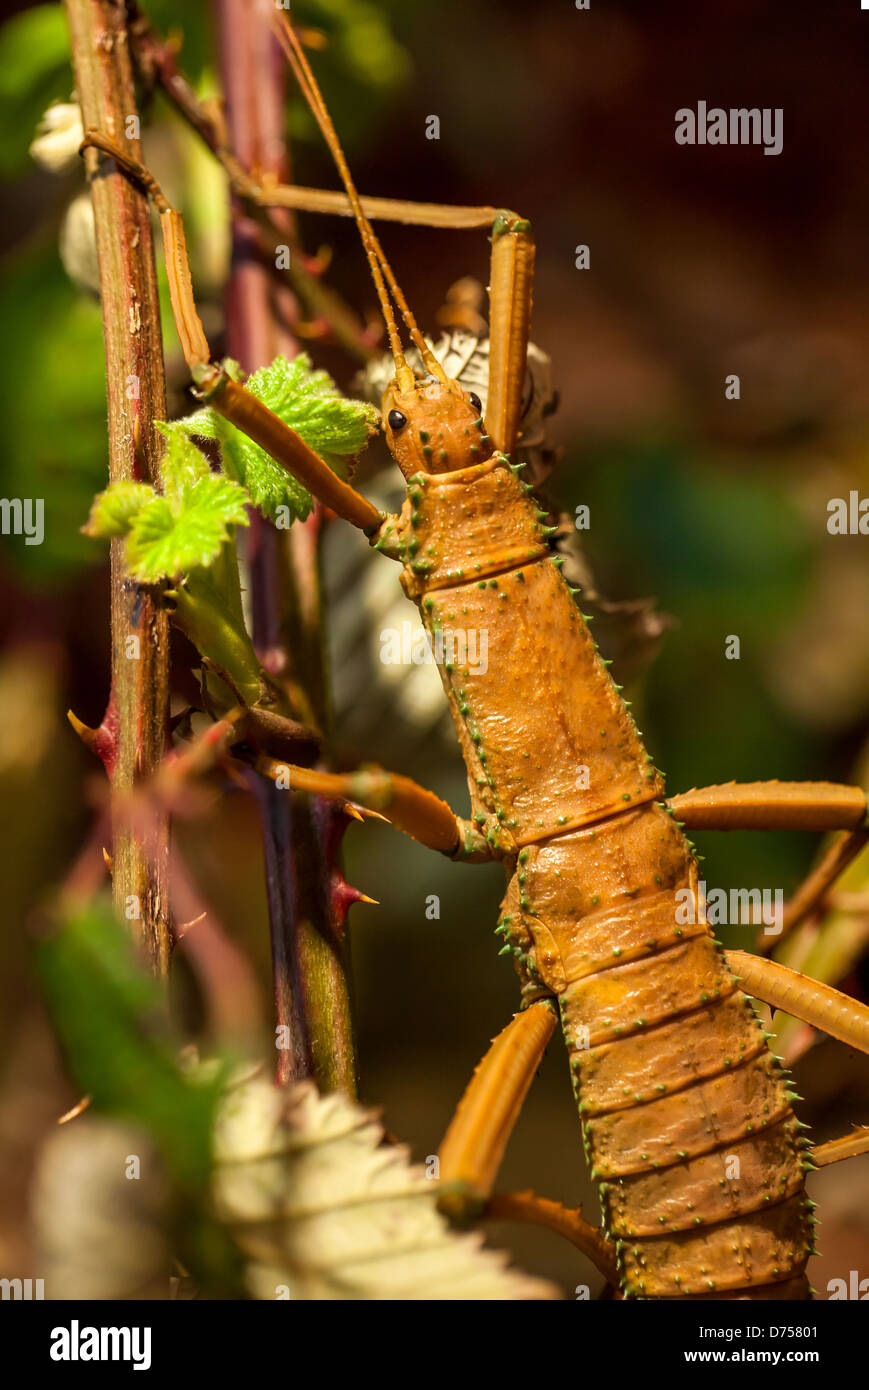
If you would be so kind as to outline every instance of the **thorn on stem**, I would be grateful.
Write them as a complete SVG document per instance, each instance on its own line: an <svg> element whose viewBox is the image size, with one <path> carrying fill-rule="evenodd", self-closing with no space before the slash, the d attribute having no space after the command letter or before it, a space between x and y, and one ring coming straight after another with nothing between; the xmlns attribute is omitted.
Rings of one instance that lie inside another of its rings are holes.
<svg viewBox="0 0 869 1390"><path fill-rule="evenodd" d="M199 915L183 923L177 924L175 935L176 941L180 941L190 929L203 920L207 915L207 911L203 910Z"/></svg>
<svg viewBox="0 0 869 1390"><path fill-rule="evenodd" d="M77 1104L58 1118L57 1123L59 1125L65 1124L76 1118L90 1107L92 1098L88 1095L82 1098Z"/></svg>
<svg viewBox="0 0 869 1390"><path fill-rule="evenodd" d="M97 728L92 728L79 719L71 709L67 711L67 718L72 727L86 747L101 760L108 774L111 775L117 752L116 739L116 721L114 715L113 701L111 699L103 721Z"/></svg>

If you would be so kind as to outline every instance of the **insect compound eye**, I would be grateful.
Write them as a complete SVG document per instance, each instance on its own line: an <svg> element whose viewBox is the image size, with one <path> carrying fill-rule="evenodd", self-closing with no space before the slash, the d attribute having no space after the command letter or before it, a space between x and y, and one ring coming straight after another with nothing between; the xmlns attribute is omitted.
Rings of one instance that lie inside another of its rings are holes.
<svg viewBox="0 0 869 1390"><path fill-rule="evenodd" d="M394 408L389 411L388 417L388 423L391 430L397 431L403 428L407 423L407 417L399 410Z"/></svg>
<svg viewBox="0 0 869 1390"><path fill-rule="evenodd" d="M471 405L482 415L482 404L478 395L473 392L469 392L469 400Z"/></svg>

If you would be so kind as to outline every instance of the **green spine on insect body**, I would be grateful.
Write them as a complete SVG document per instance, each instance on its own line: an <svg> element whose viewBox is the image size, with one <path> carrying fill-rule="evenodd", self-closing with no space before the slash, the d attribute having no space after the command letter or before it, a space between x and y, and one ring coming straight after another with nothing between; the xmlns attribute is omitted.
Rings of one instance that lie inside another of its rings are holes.
<svg viewBox="0 0 869 1390"><path fill-rule="evenodd" d="M554 559L539 507L501 455L467 468L413 476L395 538L406 587L443 656L440 669L468 771L473 820L507 868L508 885L498 929L502 952L513 954L525 1001L549 994L558 1001L588 1160L599 1190L608 1234L616 1245L623 1293L640 1298L807 1298L804 1266L813 1245L814 1217L804 1189L806 1158L788 1079L771 1052L750 1001L740 990L697 905L695 855L677 823L661 806L663 783ZM684 912L684 889L689 889L696 911Z"/></svg>

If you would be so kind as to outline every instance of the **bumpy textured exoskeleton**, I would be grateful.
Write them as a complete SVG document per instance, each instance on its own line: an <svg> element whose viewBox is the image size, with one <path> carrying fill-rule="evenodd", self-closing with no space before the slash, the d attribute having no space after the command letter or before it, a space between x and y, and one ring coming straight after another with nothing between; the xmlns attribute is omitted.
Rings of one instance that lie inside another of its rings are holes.
<svg viewBox="0 0 869 1390"><path fill-rule="evenodd" d="M336 513L361 529L378 550L402 562L402 581L443 659L439 667L468 774L472 816L462 821L438 798L399 775L370 771L341 775L292 766L291 786L383 810L398 828L456 859L502 859L508 879L498 930L519 974L522 1008L489 1048L466 1091L440 1152L443 1206L460 1215L487 1204L508 1135L559 1016L565 1038L586 1151L602 1202L606 1240L573 1213L528 1194L499 1200L502 1213L550 1225L583 1247L628 1298L807 1298L805 1264L813 1248L814 1216L805 1189L809 1142L790 1105L795 1093L732 966L703 919L695 857L681 827L790 826L848 831L794 898L789 920L809 910L867 839L866 796L857 788L776 783L705 789L665 802L663 783L561 572L545 516L509 458L520 434L534 251L528 223L490 208L460 210L359 199L308 61L285 13L275 12L275 29L338 165L378 292L396 371L382 403L385 439L409 486L401 516L386 517L327 468L296 434L211 362L192 296L179 222L151 178L108 137L90 131L87 138L148 186L161 210L175 310L193 377L214 407L269 451ZM489 379L485 421L479 399L448 376L421 336L365 212L437 225L492 225ZM754 998L781 1007L863 1050L869 1050L869 1008L774 963L736 953ZM865 1131L811 1152L820 1164L867 1151ZM427 375L416 377L404 357L389 295L403 316ZM486 639L486 661L466 661L469 633ZM254 764L267 776L287 769L262 753Z"/></svg>

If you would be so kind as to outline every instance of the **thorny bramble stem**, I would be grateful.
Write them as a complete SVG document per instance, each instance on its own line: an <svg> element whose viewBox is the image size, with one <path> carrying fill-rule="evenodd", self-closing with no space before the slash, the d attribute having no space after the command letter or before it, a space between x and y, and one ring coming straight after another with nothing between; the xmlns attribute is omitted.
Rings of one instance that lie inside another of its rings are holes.
<svg viewBox="0 0 869 1390"><path fill-rule="evenodd" d="M99 266L107 378L109 477L112 482L133 478L154 483L158 480L161 442L153 424L166 416L159 306L147 196L94 148L85 155L93 202ZM114 540L111 550L111 693L104 726L109 739L105 760L113 790L124 792L155 770L166 748L168 703L168 618L159 599L135 584L125 572L122 541ZM127 35L125 5L118 0L66 0L76 87L84 125L104 130L139 156L138 119ZM132 922L158 973L166 974L170 947L167 900L168 818L156 815L146 836L136 836L119 820L113 831L113 897L121 915Z"/></svg>
<svg viewBox="0 0 869 1390"><path fill-rule="evenodd" d="M277 1021L287 1032L278 1051L277 1080L282 1085L312 1074L322 1089L355 1090L355 1061L349 1003L347 946L337 931L331 907L331 884L338 843L322 828L315 803L295 797L255 777L263 823ZM317 527L294 526L286 538L256 514L247 537L255 649L264 669L279 682L290 675L323 725L319 575L316 557ZM218 19L229 139L244 167L285 178L288 157L284 141L284 66L271 33L271 0L219 0ZM299 350L289 327L297 319L295 302L264 247L259 224L235 208L232 273L227 300L228 350L249 371L283 353L292 355ZM291 240L293 228L288 214L273 214L271 221Z"/></svg>

